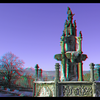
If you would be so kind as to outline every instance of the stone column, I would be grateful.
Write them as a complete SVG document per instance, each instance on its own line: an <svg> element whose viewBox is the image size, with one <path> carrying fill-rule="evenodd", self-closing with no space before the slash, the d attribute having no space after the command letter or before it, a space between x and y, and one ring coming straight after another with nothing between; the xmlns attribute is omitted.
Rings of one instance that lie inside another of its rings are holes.
<svg viewBox="0 0 100 100"><path fill-rule="evenodd" d="M92 81L93 83L94 79L94 68L95 64L93 63L91 63L89 64L90 68L90 81Z"/></svg>
<svg viewBox="0 0 100 100"><path fill-rule="evenodd" d="M78 64L75 65L76 69L76 79L78 82Z"/></svg>
<svg viewBox="0 0 100 100"><path fill-rule="evenodd" d="M59 63L56 63L55 68L56 72L55 73L55 97L58 97L59 95L58 83L59 81L59 65L60 67Z"/></svg>
<svg viewBox="0 0 100 100"><path fill-rule="evenodd" d="M56 63L55 66L56 71L55 76L55 81L58 82L59 80L59 65L60 67L59 63Z"/></svg>
<svg viewBox="0 0 100 100"><path fill-rule="evenodd" d="M69 81L69 63L67 58L67 79L65 80Z"/></svg>
<svg viewBox="0 0 100 100"><path fill-rule="evenodd" d="M62 53L62 62L61 60L62 68L62 72L61 81L65 81L66 80L65 75L66 62L65 55L66 54Z"/></svg>
<svg viewBox="0 0 100 100"><path fill-rule="evenodd" d="M90 81L93 82L92 86L93 92L93 97L96 97L96 84L94 80L94 68L95 64L93 63L91 63L89 64L90 68Z"/></svg>
<svg viewBox="0 0 100 100"><path fill-rule="evenodd" d="M61 65L61 80L65 80L65 53L64 55L65 49L64 37L65 35L63 30L63 34L61 38L61 52L62 56Z"/></svg>
<svg viewBox="0 0 100 100"><path fill-rule="evenodd" d="M41 80L41 69L38 70L39 75L38 73L39 77L38 75L39 80Z"/></svg>
<svg viewBox="0 0 100 100"><path fill-rule="evenodd" d="M82 65L83 65L82 61L78 63L78 81L83 81L82 70L83 70L82 67L83 69ZM79 41L79 51L78 51L80 55L80 57L79 57L81 60L82 48L82 42L81 44L82 38L82 34L80 30L79 35L79 39L78 37Z"/></svg>
<svg viewBox="0 0 100 100"><path fill-rule="evenodd" d="M35 95L35 90L36 86L35 88L35 83L33 81L33 98Z"/></svg>
<svg viewBox="0 0 100 100"><path fill-rule="evenodd" d="M41 82L43 80L42 77L42 68L41 71Z"/></svg>
<svg viewBox="0 0 100 100"><path fill-rule="evenodd" d="M35 81L39 80L38 79L38 68L39 68L38 64L36 64L35 69L35 78L36 76Z"/></svg>
<svg viewBox="0 0 100 100"><path fill-rule="evenodd" d="M78 81L83 81L82 70L83 66L82 68L83 64L82 61L78 63Z"/></svg>
<svg viewBox="0 0 100 100"><path fill-rule="evenodd" d="M39 69L39 79L41 82L42 78L42 69Z"/></svg>

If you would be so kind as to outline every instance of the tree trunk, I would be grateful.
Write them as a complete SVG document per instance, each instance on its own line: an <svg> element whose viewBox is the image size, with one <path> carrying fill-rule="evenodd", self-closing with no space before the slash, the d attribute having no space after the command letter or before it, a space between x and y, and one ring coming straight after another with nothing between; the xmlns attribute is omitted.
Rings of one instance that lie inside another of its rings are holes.
<svg viewBox="0 0 100 100"><path fill-rule="evenodd" d="M8 87L10 90L11 82L11 76L9 72L8 74Z"/></svg>

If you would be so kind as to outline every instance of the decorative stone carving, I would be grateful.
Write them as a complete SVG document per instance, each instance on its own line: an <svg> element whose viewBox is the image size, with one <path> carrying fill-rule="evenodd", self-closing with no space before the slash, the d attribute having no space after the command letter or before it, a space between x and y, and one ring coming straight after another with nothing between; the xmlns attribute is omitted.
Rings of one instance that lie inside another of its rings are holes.
<svg viewBox="0 0 100 100"><path fill-rule="evenodd" d="M72 86L64 85L64 90L63 91L64 97L73 96L92 96L92 86L74 86L76 85Z"/></svg>
<svg viewBox="0 0 100 100"><path fill-rule="evenodd" d="M96 86L96 96L99 97L100 97L100 85L98 83Z"/></svg>
<svg viewBox="0 0 100 100"><path fill-rule="evenodd" d="M47 87L42 87L39 92L39 96L42 96L40 97L45 96L49 97L51 93L50 89Z"/></svg>
<svg viewBox="0 0 100 100"><path fill-rule="evenodd" d="M42 85L38 84L37 88L38 86L37 91L37 97L54 97L54 85L52 84L48 85L50 84L40 84Z"/></svg>

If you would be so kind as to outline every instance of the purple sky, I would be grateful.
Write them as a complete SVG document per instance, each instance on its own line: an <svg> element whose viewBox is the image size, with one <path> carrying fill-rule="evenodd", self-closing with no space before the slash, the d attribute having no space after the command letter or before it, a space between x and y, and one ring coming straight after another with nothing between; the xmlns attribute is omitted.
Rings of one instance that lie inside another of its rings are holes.
<svg viewBox="0 0 100 100"><path fill-rule="evenodd" d="M89 70L90 68L89 64L92 62L96 64L100 63L100 46L99 48L100 42L100 14L100 4L96 4L90 3L92 4L86 3L88 4L82 3L60 3L49 3L44 3L46 4L40 3L19 3L13 4L15 3L2 4L1 2L0 7L0 44L1 42L0 49L0 56L2 56L6 53L11 51L14 54L19 57L19 59L23 60L25 62L24 66L27 67L33 67L33 69L37 63L41 69L46 70L55 70L55 63L60 63L61 65L60 61L56 61L54 58L54 55L57 54L61 53L60 40L64 27L65 20L67 19L67 7L70 7L73 13L75 14L72 21L76 20L77 30L77 36L79 36L79 31L82 31L83 39L82 44L82 48L83 54L87 54L88 58L84 61L83 62L83 70Z"/></svg>

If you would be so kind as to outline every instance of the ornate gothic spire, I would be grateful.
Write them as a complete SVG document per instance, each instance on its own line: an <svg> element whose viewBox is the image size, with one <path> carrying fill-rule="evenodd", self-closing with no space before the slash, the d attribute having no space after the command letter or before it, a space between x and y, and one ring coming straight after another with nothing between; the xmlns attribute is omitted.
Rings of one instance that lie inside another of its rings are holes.
<svg viewBox="0 0 100 100"><path fill-rule="evenodd" d="M68 18L69 21L67 22L72 23L72 19L75 14L72 14L72 12L68 6L67 10Z"/></svg>

